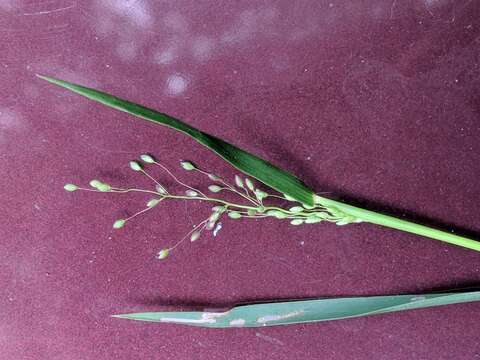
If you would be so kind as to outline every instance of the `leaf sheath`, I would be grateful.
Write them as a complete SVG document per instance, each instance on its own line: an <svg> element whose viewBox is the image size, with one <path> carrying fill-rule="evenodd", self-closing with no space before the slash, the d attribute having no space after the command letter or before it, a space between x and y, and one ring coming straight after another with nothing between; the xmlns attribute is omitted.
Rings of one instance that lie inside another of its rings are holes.
<svg viewBox="0 0 480 360"><path fill-rule="evenodd" d="M357 207L333 200L318 196L315 197L316 202L327 207L335 207L347 214L367 222L411 233L433 239L438 240L477 251L480 251L480 242L476 241L457 235L418 224L393 217Z"/></svg>

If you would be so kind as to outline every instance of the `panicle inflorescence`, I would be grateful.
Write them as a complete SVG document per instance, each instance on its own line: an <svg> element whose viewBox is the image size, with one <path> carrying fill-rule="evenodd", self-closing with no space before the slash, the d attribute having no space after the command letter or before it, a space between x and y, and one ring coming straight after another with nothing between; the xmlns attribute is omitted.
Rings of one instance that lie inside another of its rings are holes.
<svg viewBox="0 0 480 360"><path fill-rule="evenodd" d="M233 219L271 217L282 220L286 219L293 225L312 224L324 221L331 222L341 225L359 221L336 209L320 206L308 207L285 194L270 194L256 187L252 179L236 175L232 184L215 174L203 170L189 161L183 160L179 164L184 170L202 175L215 183L206 186L209 192L215 194L214 197L206 194L199 189L189 185L181 180L164 165L148 154L142 154L139 160L130 160L129 165L132 170L144 175L153 182L153 189L133 188L118 188L96 179L89 181L90 188L83 188L73 184L65 184L64 189L70 192L79 190L114 193L128 193L133 192L154 195L147 203L145 208L128 217L116 220L113 224L113 229L119 229L124 227L128 221L152 209L165 200L186 200L205 201L214 204L208 217L197 224L180 240L172 246L160 250L155 257L159 259L164 259L179 245L188 238L192 242L197 241L202 235L204 231L213 231L214 237L221 228L221 220L223 216ZM147 172L145 165L157 166L180 187L181 191L168 188L158 180ZM269 199L275 198L287 203L286 207L263 203ZM234 195L239 201L233 202L220 197L224 191ZM288 206L288 202L295 202L295 206Z"/></svg>

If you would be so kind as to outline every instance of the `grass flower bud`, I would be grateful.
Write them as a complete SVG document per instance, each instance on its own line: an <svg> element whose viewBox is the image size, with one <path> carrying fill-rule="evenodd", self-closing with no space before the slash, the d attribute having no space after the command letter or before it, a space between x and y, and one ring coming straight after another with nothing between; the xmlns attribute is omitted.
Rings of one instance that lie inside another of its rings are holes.
<svg viewBox="0 0 480 360"><path fill-rule="evenodd" d="M181 161L180 164L182 168L188 171L195 170L196 168L194 164L188 161Z"/></svg>
<svg viewBox="0 0 480 360"><path fill-rule="evenodd" d="M213 181L217 181L217 182L221 180L218 176L215 175L210 173L209 175L208 173L208 178Z"/></svg>
<svg viewBox="0 0 480 360"><path fill-rule="evenodd" d="M142 161L145 161L143 162L151 164L155 163L155 161L153 157L148 154L142 154L140 157Z"/></svg>
<svg viewBox="0 0 480 360"><path fill-rule="evenodd" d="M329 219L330 217L330 215L326 212L316 212L315 214L314 212L314 216L315 216L321 219Z"/></svg>
<svg viewBox="0 0 480 360"><path fill-rule="evenodd" d="M279 210L268 210L266 214L274 217L278 219L285 219L287 216L288 215Z"/></svg>
<svg viewBox="0 0 480 360"><path fill-rule="evenodd" d="M228 213L228 216L233 219L237 219L241 218L241 214L240 213L235 211L232 211Z"/></svg>
<svg viewBox="0 0 480 360"><path fill-rule="evenodd" d="M98 189L98 187L102 184L99 180L93 179L95 180L91 180L89 183L90 186L94 188Z"/></svg>
<svg viewBox="0 0 480 360"><path fill-rule="evenodd" d="M130 161L129 164L130 168L135 171L141 171L142 169L142 168L139 162L135 161Z"/></svg>
<svg viewBox="0 0 480 360"><path fill-rule="evenodd" d="M185 194L190 197L194 197L198 196L198 193L195 191L191 190L187 190L186 189Z"/></svg>
<svg viewBox="0 0 480 360"><path fill-rule="evenodd" d="M247 187L247 188L253 192L254 190L254 185L252 181L250 180L252 179L247 178L245 179L245 183Z"/></svg>
<svg viewBox="0 0 480 360"><path fill-rule="evenodd" d="M205 229L208 230L213 230L213 229L215 226L215 222L209 220L206 224Z"/></svg>
<svg viewBox="0 0 480 360"><path fill-rule="evenodd" d="M240 188L244 188L243 182L241 178L239 177L241 176L235 175L235 182L236 186Z"/></svg>
<svg viewBox="0 0 480 360"><path fill-rule="evenodd" d="M295 225L299 225L303 224L304 221L301 219L295 219L291 221L290 224Z"/></svg>
<svg viewBox="0 0 480 360"><path fill-rule="evenodd" d="M324 220L323 219L315 216L309 216L305 221L305 223L310 224L319 223Z"/></svg>
<svg viewBox="0 0 480 360"><path fill-rule="evenodd" d="M167 194L167 190L162 186L163 185L157 184L155 188L156 188L156 190L158 193L164 195L162 194Z"/></svg>
<svg viewBox="0 0 480 360"><path fill-rule="evenodd" d="M65 190L71 192L75 191L79 188L76 185L72 184L65 184L64 187Z"/></svg>
<svg viewBox="0 0 480 360"><path fill-rule="evenodd" d="M126 221L123 219L119 219L114 222L113 227L114 229L118 229L122 228L125 224Z"/></svg>
<svg viewBox="0 0 480 360"><path fill-rule="evenodd" d="M290 212L297 213L301 212L305 209L303 207L299 206L293 206L295 207L291 207L289 210Z"/></svg>
<svg viewBox="0 0 480 360"><path fill-rule="evenodd" d="M209 220L211 222L216 222L219 218L221 214L222 213L216 212L214 212L210 215Z"/></svg>
<svg viewBox="0 0 480 360"><path fill-rule="evenodd" d="M209 191L210 191L214 193L216 193L220 191L221 191L221 187L217 185L211 185L208 187Z"/></svg>
<svg viewBox="0 0 480 360"><path fill-rule="evenodd" d="M154 207L154 206L158 205L158 204L160 201L160 199L152 199L147 202L147 207L150 208Z"/></svg>
<svg viewBox="0 0 480 360"><path fill-rule="evenodd" d="M263 191L262 191L258 189L255 190L255 195L258 200L261 201L266 197L269 195Z"/></svg>
<svg viewBox="0 0 480 360"><path fill-rule="evenodd" d="M163 260L164 259L169 255L169 250L167 249L162 249L158 252L157 257L157 259Z"/></svg>
<svg viewBox="0 0 480 360"><path fill-rule="evenodd" d="M191 234L190 238L191 242L193 242L197 240L200 236L201 235L200 231L195 231Z"/></svg>
<svg viewBox="0 0 480 360"><path fill-rule="evenodd" d="M101 184L98 184L96 188L100 191L103 192L107 192L111 190L111 186L107 184L103 183L99 183Z"/></svg>

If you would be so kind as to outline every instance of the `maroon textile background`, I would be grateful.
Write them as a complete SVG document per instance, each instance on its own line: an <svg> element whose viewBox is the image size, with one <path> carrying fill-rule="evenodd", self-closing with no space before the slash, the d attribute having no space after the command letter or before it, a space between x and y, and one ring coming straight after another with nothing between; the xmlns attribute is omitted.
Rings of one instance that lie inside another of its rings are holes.
<svg viewBox="0 0 480 360"><path fill-rule="evenodd" d="M85 185L94 177L119 185L148 185L146 180L128 168L128 161L148 151L195 185L209 185L178 169L178 159L190 159L231 179L236 172L191 139L88 101L34 78L35 73L50 75L102 89L164 111L257 154L298 175L315 190L400 216L479 237L480 111L479 93L480 5L478 1L419 0L405 1L202 1L32 1L0 0L0 140L1 192L0 359L472 359L479 356L480 304L469 304L319 324L253 329L212 330L162 324L142 323L110 318L109 314L202 306L226 307L237 302L344 295L398 294L477 285L480 278L480 253L367 224L339 227L327 224L299 227L273 220L225 220L217 237L205 236L193 244L182 245L165 263L155 259L156 251L177 241L192 225L207 216L208 206L170 202L115 231L111 227L114 220L143 208L146 198L141 196L65 192L62 188L66 181Z"/></svg>

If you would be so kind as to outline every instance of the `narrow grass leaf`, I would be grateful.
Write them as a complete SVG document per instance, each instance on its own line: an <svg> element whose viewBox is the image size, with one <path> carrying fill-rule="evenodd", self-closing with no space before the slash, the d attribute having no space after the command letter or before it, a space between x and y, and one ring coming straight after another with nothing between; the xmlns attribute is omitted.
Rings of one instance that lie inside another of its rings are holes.
<svg viewBox="0 0 480 360"><path fill-rule="evenodd" d="M462 303L480 301L480 291L472 292L413 295L331 298L312 300L267 303L237 306L225 312L153 312L112 315L115 317L143 321L181 324L186 325L216 328L241 327L256 327L293 324L337 320L389 313L393 312L425 308Z"/></svg>
<svg viewBox="0 0 480 360"><path fill-rule="evenodd" d="M61 80L45 76L37 75L40 78L59 86L79 94L90 99L116 109L153 122L164 125L184 133L190 136L200 143L213 151L239 170L253 177L274 189L290 196L294 199L310 206L314 205L313 199L314 195L313 191L307 187L296 177L264 160L222 140L199 130L181 121L170 116L97 90Z"/></svg>

